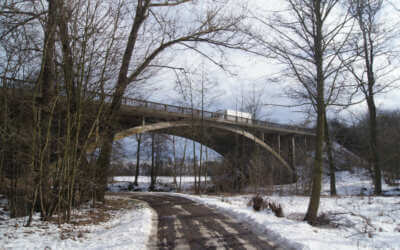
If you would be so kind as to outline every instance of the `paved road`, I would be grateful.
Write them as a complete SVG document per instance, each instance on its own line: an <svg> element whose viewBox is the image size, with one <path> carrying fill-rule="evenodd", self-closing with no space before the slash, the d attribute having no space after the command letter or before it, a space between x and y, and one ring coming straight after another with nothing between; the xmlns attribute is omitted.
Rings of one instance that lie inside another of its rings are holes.
<svg viewBox="0 0 400 250"><path fill-rule="evenodd" d="M283 249L270 241L262 235L258 235L250 231L249 225L242 223L231 217L222 214L213 209L182 197L173 196L165 194L157 194L135 193L130 197L145 201L159 214L154 224L158 224L158 229L153 236L154 240L150 241L149 249L250 249Z"/></svg>

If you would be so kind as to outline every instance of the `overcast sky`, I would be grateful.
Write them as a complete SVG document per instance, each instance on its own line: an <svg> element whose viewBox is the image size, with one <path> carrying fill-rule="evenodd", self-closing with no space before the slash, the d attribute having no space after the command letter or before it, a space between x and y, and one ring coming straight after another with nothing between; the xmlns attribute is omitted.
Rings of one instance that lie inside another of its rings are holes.
<svg viewBox="0 0 400 250"><path fill-rule="evenodd" d="M285 83L281 82L277 83L273 83L268 79L279 71L273 61L236 51L228 51L226 55L230 65L229 70L236 75L229 74L215 68L210 68L207 72L208 77L217 82L219 86L212 92L219 97L209 109L213 111L220 109L240 109L242 96L248 94L253 87L258 91L262 91L265 103L287 105L294 102L284 96L284 89ZM154 80L159 88L158 92L153 93L150 99L169 103L173 103L181 98L174 90L174 84L175 75L170 72L165 72ZM305 115L295 108L285 108L273 106L265 106L263 118L282 123L294 123L301 122L305 119ZM379 109L398 109L399 105L400 95L400 90L392 90L390 92L376 96L376 103ZM258 11L265 9L271 10L273 8L278 9L282 8L284 1L262 0L249 0L249 5L250 9ZM205 62L200 56L193 54L192 55L178 58L184 64L193 66ZM348 118L350 113L355 114L361 114L366 111L366 106L364 103L351 108L349 112L345 111L339 114L341 117ZM389 9L388 16L395 21L399 20L399 13Z"/></svg>

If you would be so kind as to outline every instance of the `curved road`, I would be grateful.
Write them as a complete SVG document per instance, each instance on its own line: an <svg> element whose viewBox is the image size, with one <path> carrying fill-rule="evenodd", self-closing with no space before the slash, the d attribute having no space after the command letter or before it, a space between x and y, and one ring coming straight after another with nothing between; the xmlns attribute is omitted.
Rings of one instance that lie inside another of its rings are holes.
<svg viewBox="0 0 400 250"><path fill-rule="evenodd" d="M249 229L250 225L242 223L231 217L220 213L216 210L182 197L167 195L168 194L152 193L130 193L129 197L145 201L157 212L158 217L154 223L158 225L156 235L153 235L154 240L150 240L149 249L283 249L261 235L256 234Z"/></svg>

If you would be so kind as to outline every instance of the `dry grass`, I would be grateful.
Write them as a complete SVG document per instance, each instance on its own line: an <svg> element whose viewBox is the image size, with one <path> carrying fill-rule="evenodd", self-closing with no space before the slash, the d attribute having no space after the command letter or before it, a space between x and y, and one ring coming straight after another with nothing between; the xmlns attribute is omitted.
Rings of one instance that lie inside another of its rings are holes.
<svg viewBox="0 0 400 250"><path fill-rule="evenodd" d="M89 231L82 227L92 225L97 225L109 221L113 216L113 212L121 210L130 209L137 206L137 204L134 200L121 198L115 198L106 200L105 204L97 204L97 207L94 209L88 209L82 210L77 213L73 215L69 223L67 224L60 225L60 239L64 240L67 239L72 239L76 240L79 238L84 238ZM49 221L57 225L59 219L55 216Z"/></svg>
<svg viewBox="0 0 400 250"><path fill-rule="evenodd" d="M103 204L96 204L96 208L91 208L89 203L83 208L74 210L71 215L71 219L69 223L63 223L59 224L59 218L57 214L47 221L36 221L29 227L24 227L24 218L17 219L15 223L10 224L8 215L2 208L0 211L3 215L0 214L0 224L7 223L10 230L2 235L0 237L5 237L9 239L16 239L17 230L22 232L26 236L33 234L37 234L41 236L50 235L58 236L62 240L68 239L75 240L79 240L87 237L87 235L92 230L90 226L93 225L102 225L105 229L112 226L106 223L123 212L129 209L134 209L143 206L141 202L131 198L127 195L119 196L112 195L114 196L108 196L106 202ZM56 225L57 230L54 230Z"/></svg>
<svg viewBox="0 0 400 250"><path fill-rule="evenodd" d="M113 211L117 211L119 210L132 208L132 200L124 199L108 199L105 204L97 204L97 207L94 209L90 209L83 212L79 212L79 214L74 215L69 224L80 226L91 225L95 225L106 222L111 219ZM53 220L57 221L56 216Z"/></svg>

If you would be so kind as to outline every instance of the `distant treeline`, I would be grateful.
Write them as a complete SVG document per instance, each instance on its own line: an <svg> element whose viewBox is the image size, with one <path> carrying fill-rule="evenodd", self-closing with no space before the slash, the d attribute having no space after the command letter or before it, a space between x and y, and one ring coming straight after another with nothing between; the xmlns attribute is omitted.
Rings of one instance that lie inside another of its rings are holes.
<svg viewBox="0 0 400 250"><path fill-rule="evenodd" d="M385 110L379 112L377 117L378 133L378 149L384 177L386 182L390 184L395 184L400 178L400 110ZM367 161L369 161L370 153L368 141L369 139L369 135L368 126L369 128L368 118L365 116L352 124L348 124L337 120L330 121L330 127L335 140L349 150L358 155Z"/></svg>

